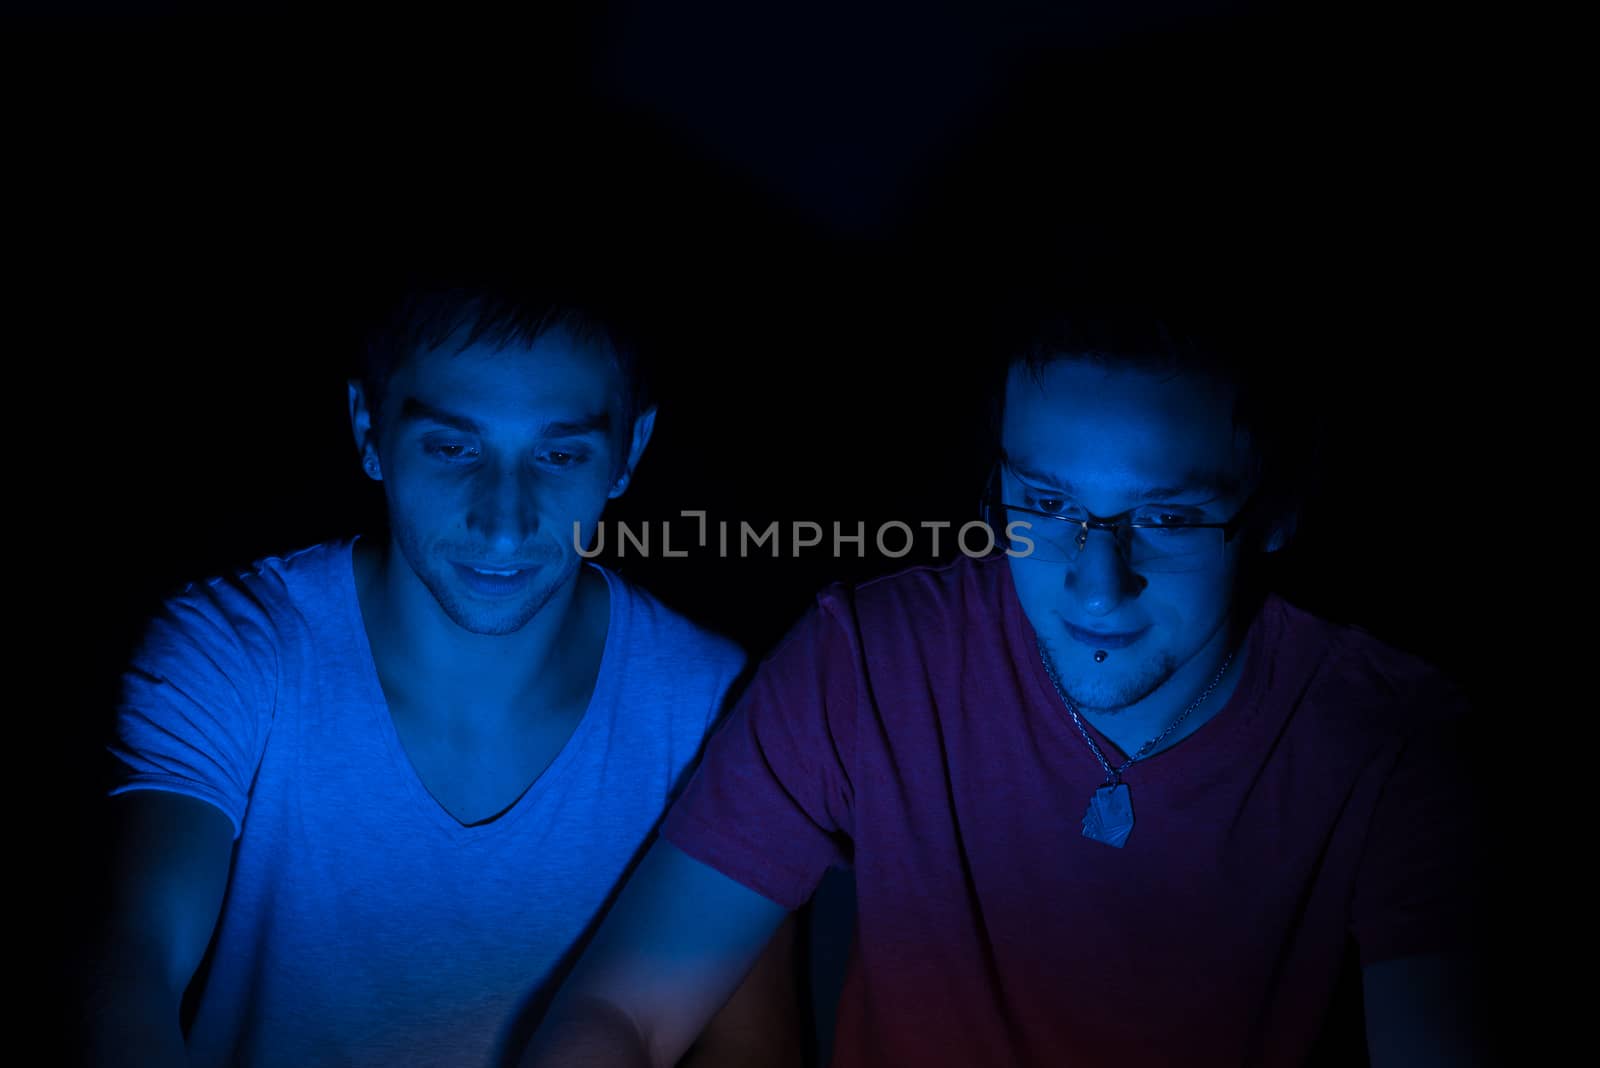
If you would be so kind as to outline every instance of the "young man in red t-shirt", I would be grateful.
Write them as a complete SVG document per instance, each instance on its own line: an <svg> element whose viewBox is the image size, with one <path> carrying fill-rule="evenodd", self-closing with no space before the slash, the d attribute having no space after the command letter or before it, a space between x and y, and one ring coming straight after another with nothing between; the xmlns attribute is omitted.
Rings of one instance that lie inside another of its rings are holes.
<svg viewBox="0 0 1600 1068"><path fill-rule="evenodd" d="M1372 1064L1470 1063L1479 1055L1466 1008L1470 816L1460 749L1461 702L1438 673L1356 629L1327 623L1257 589L1258 563L1293 535L1305 430L1253 370L1165 321L1119 313L1051 321L1008 364L988 512L1009 551L828 590L766 660L536 1038L529 1064L670 1065L732 991L785 914L805 903L830 865L854 869L858 925L840 1004L834 1066L1301 1064L1317 1044L1350 943L1359 951Z"/></svg>

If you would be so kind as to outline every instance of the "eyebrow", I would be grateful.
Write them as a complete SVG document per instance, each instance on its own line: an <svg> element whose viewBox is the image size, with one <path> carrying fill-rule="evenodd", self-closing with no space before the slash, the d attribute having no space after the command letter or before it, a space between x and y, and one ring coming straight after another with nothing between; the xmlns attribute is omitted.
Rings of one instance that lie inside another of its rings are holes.
<svg viewBox="0 0 1600 1068"><path fill-rule="evenodd" d="M484 434L484 426L467 416L436 407L409 395L402 403L399 418L401 422L430 422L475 434ZM542 437L565 437L607 433L611 428L611 417L609 411L601 411L573 420L558 420L541 423L537 434Z"/></svg>
<svg viewBox="0 0 1600 1068"><path fill-rule="evenodd" d="M1143 502L1152 502L1198 492L1211 492L1222 496L1237 491L1240 483L1237 478L1220 472L1209 472L1192 469L1184 473L1175 485L1141 487L1134 492L1134 499ZM1017 474L1030 481L1063 491L1067 496L1078 497L1080 492L1070 481L1055 473L1029 468L1006 457L1003 462Z"/></svg>

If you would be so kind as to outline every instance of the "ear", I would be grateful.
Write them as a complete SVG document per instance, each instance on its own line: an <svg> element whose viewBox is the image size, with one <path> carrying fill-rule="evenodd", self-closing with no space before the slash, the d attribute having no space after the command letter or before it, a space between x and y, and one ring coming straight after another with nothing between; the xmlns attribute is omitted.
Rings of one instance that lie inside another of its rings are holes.
<svg viewBox="0 0 1600 1068"><path fill-rule="evenodd" d="M1268 553L1280 551L1292 541L1297 525L1298 516L1293 513L1272 522L1263 533L1261 544L1262 551Z"/></svg>
<svg viewBox="0 0 1600 1068"><path fill-rule="evenodd" d="M1001 491L1000 464L997 460L987 478L979 501L979 515L982 521L997 531L1004 527L1004 519L1000 505Z"/></svg>
<svg viewBox="0 0 1600 1068"><path fill-rule="evenodd" d="M630 446L625 465L608 493L608 498L613 499L620 496L626 489L631 479L634 469L642 456L653 432L657 409L654 405L639 414L634 421Z"/></svg>
<svg viewBox="0 0 1600 1068"><path fill-rule="evenodd" d="M369 456L376 462L377 443L373 427L372 412L368 402L364 385L357 379L349 379L348 384L348 407L352 430L358 452L365 464Z"/></svg>

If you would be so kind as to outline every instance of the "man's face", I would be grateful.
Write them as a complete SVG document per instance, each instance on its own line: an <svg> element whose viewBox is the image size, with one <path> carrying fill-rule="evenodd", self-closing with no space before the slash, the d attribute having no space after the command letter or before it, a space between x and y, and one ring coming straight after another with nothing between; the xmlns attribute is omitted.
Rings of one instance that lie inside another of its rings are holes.
<svg viewBox="0 0 1600 1068"><path fill-rule="evenodd" d="M1006 459L1001 494L1007 504L1110 518L1135 510L1170 521L1222 522L1234 517L1249 490L1247 444L1232 428L1232 390L1196 375L1163 376L1064 358L1048 365L1036 380L1024 367L1014 368L1007 384L1002 440ZM1071 559L1055 563L1032 556L1012 556L1009 562L1023 609L1054 663L1063 689L1079 707L1111 713L1149 696L1211 641L1228 620L1243 538L1237 537L1199 563L1175 569L1130 564L1111 532L1095 530ZM1057 521L1013 513L1038 528Z"/></svg>
<svg viewBox="0 0 1600 1068"><path fill-rule="evenodd" d="M608 356L573 341L564 331L551 331L529 345L512 345L498 351L482 342L457 352L458 341L416 354L391 377L377 419L379 455L393 542L404 562L454 623L472 633L502 636L520 629L573 577L582 562L574 544L574 522L581 524L580 542L586 545L606 502L632 429L621 427L620 377Z"/></svg>

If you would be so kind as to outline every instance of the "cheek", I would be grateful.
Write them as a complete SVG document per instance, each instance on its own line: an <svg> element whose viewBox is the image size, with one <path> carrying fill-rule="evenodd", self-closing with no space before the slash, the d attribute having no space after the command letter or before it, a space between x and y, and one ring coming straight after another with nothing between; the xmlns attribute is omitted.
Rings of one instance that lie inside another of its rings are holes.
<svg viewBox="0 0 1600 1068"><path fill-rule="evenodd" d="M1199 576L1164 575L1152 577L1142 596L1164 622L1178 629L1209 628L1226 612L1230 601L1230 584L1223 576Z"/></svg>
<svg viewBox="0 0 1600 1068"><path fill-rule="evenodd" d="M432 525L450 514L458 504L464 505L468 498L465 481L419 465L398 465L393 474L385 469L385 485L391 512L400 514L413 525Z"/></svg>
<svg viewBox="0 0 1600 1068"><path fill-rule="evenodd" d="M1066 571L1065 566L1014 560L1011 566L1013 583L1020 601L1025 605L1048 606L1063 593L1066 583Z"/></svg>
<svg viewBox="0 0 1600 1068"><path fill-rule="evenodd" d="M598 514L608 500L607 493L610 487L609 468L601 463L585 464L582 469L558 476L550 476L541 480L534 486L535 506L540 513L547 516L590 517Z"/></svg>

